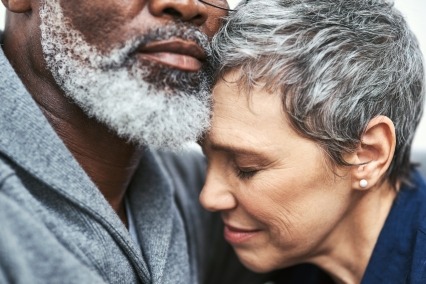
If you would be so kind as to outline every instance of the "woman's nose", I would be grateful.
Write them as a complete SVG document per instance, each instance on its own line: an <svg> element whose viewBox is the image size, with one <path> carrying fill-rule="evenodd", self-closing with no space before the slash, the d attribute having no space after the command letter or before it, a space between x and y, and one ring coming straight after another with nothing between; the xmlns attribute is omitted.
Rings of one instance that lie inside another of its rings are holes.
<svg viewBox="0 0 426 284"><path fill-rule="evenodd" d="M237 200L228 184L213 172L209 170L207 176L206 181L203 188L199 198L201 203L203 207L209 211L220 211L231 210L237 206Z"/></svg>

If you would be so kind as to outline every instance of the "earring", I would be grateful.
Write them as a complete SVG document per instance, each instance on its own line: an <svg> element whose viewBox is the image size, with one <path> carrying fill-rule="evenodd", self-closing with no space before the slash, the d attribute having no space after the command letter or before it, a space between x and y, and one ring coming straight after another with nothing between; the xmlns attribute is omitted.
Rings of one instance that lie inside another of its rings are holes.
<svg viewBox="0 0 426 284"><path fill-rule="evenodd" d="M360 187L362 188L366 188L368 184L367 180L363 179L361 179L359 183Z"/></svg>

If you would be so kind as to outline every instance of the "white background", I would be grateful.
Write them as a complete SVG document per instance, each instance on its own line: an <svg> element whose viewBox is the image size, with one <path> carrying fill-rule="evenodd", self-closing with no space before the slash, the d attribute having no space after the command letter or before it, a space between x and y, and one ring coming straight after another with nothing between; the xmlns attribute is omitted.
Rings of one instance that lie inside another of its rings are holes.
<svg viewBox="0 0 426 284"><path fill-rule="evenodd" d="M404 14L412 29L417 36L419 40L424 55L426 56L426 20L424 19L426 14L426 0L395 0L395 4L402 12ZM417 149L426 150L426 115L424 115L421 123L418 129L414 142L414 148ZM0 3L0 29L3 29L4 25L5 9ZM230 0L230 6L232 7L240 0Z"/></svg>

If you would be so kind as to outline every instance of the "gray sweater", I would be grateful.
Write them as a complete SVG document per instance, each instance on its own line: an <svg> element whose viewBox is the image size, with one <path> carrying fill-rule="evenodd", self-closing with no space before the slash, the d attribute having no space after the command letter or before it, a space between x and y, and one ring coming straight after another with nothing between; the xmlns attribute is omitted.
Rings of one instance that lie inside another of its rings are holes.
<svg viewBox="0 0 426 284"><path fill-rule="evenodd" d="M198 205L198 194L204 180L204 159L196 153L179 156L169 153L160 153L147 150L127 193L131 213L135 223L139 245L133 242L127 230L105 199L59 138L17 76L0 47L0 283L194 283L203 282L210 241L210 217Z"/></svg>

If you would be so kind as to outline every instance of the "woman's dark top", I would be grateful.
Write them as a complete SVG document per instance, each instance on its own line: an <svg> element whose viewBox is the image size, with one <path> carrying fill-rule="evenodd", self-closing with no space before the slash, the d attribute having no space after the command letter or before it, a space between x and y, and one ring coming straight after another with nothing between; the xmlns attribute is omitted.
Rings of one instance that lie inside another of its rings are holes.
<svg viewBox="0 0 426 284"><path fill-rule="evenodd" d="M426 283L426 184L425 180L417 171L413 171L411 177L412 186L403 186L397 196L380 234L372 255L361 283L366 284L389 283L393 284L402 283ZM294 283L313 284L319 284L334 283L328 275L313 265L298 265L298 266L280 271L276 275L272 283L283 283L290 284Z"/></svg>

